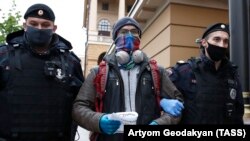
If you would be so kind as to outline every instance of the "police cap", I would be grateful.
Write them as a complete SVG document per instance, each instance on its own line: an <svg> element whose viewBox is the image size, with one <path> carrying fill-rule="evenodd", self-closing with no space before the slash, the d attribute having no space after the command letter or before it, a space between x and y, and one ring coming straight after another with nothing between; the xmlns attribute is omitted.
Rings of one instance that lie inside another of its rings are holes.
<svg viewBox="0 0 250 141"><path fill-rule="evenodd" d="M55 16L53 10L48 6L47 5L38 3L39 4L35 4L29 7L26 12L24 16L24 19L27 19L29 17L33 17L45 19L49 20L54 22L55 20Z"/></svg>
<svg viewBox="0 0 250 141"><path fill-rule="evenodd" d="M202 40L204 38L211 33L217 31L223 31L228 33L229 36L229 28L228 24L220 23L216 23L208 27L205 31L202 36Z"/></svg>

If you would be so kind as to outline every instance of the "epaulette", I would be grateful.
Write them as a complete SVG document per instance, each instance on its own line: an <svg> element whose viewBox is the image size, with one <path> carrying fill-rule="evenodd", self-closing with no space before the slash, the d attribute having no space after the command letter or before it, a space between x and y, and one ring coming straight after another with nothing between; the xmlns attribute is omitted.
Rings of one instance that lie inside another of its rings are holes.
<svg viewBox="0 0 250 141"><path fill-rule="evenodd" d="M187 62L183 60L179 60L178 62L177 60L177 64L183 64L187 63Z"/></svg>
<svg viewBox="0 0 250 141"><path fill-rule="evenodd" d="M189 70L189 64L188 66L189 62L187 61L179 60L181 61L177 61L176 65L173 67L173 71L181 72Z"/></svg>
<svg viewBox="0 0 250 141"><path fill-rule="evenodd" d="M1 43L0 48L7 48L5 49L9 48L12 49L16 49L22 46L23 45L18 43L15 43L11 44L2 44Z"/></svg>
<svg viewBox="0 0 250 141"><path fill-rule="evenodd" d="M75 59L79 62L81 62L81 60L72 50L70 53L73 57Z"/></svg>
<svg viewBox="0 0 250 141"><path fill-rule="evenodd" d="M193 57L189 58L187 62L191 61L192 62L196 62L197 63L201 61L201 58L199 57Z"/></svg>
<svg viewBox="0 0 250 141"><path fill-rule="evenodd" d="M9 45L5 44L1 44L0 47L0 53L2 53L7 51L7 46Z"/></svg>
<svg viewBox="0 0 250 141"><path fill-rule="evenodd" d="M0 44L0 48L7 45L8 44Z"/></svg>
<svg viewBox="0 0 250 141"><path fill-rule="evenodd" d="M189 62L182 60L181 60L177 61L177 62L174 68L175 68L179 67L188 63Z"/></svg>
<svg viewBox="0 0 250 141"><path fill-rule="evenodd" d="M231 67L237 69L239 67L237 65L231 62Z"/></svg>

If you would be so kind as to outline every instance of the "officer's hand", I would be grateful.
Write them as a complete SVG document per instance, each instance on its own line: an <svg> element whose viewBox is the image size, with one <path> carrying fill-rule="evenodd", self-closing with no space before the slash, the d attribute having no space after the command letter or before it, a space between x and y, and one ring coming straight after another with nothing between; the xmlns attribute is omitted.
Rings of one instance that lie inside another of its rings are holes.
<svg viewBox="0 0 250 141"><path fill-rule="evenodd" d="M156 121L152 121L149 125L159 125Z"/></svg>
<svg viewBox="0 0 250 141"><path fill-rule="evenodd" d="M163 98L160 102L161 107L162 107L165 112L171 114L171 115L176 117L180 116L182 111L184 108L183 103L178 100L173 99L169 99Z"/></svg>
<svg viewBox="0 0 250 141"><path fill-rule="evenodd" d="M121 123L120 121L116 120L112 120L108 119L108 115L103 115L100 120L100 127L103 133L111 135L111 134L115 134L114 133L119 127Z"/></svg>

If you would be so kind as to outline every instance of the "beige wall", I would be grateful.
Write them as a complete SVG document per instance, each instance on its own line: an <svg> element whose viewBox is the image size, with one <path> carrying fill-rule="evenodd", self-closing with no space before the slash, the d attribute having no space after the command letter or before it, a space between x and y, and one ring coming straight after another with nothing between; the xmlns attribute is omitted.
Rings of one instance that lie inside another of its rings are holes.
<svg viewBox="0 0 250 141"><path fill-rule="evenodd" d="M141 46L142 50L146 52L150 58L156 59L159 63L165 67L169 67L175 64L179 60L186 60L192 56L199 56L199 50L198 45L195 44L195 40L200 37L206 26L216 22L223 22L228 23L228 11L223 9L208 8L182 4L170 3L153 23L144 31L141 42L142 42Z"/></svg>

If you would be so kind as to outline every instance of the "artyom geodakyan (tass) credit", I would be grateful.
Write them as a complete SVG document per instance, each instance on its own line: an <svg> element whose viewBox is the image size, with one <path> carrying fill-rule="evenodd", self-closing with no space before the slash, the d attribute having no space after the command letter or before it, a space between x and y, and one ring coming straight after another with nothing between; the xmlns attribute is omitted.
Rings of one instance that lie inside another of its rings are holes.
<svg viewBox="0 0 250 141"><path fill-rule="evenodd" d="M166 141L166 139L179 139L177 138L196 140L216 140L231 139L239 141L244 140L250 140L250 125L125 125L124 128L124 140L127 141L134 139L134 140L139 141L143 140L146 141Z"/></svg>

